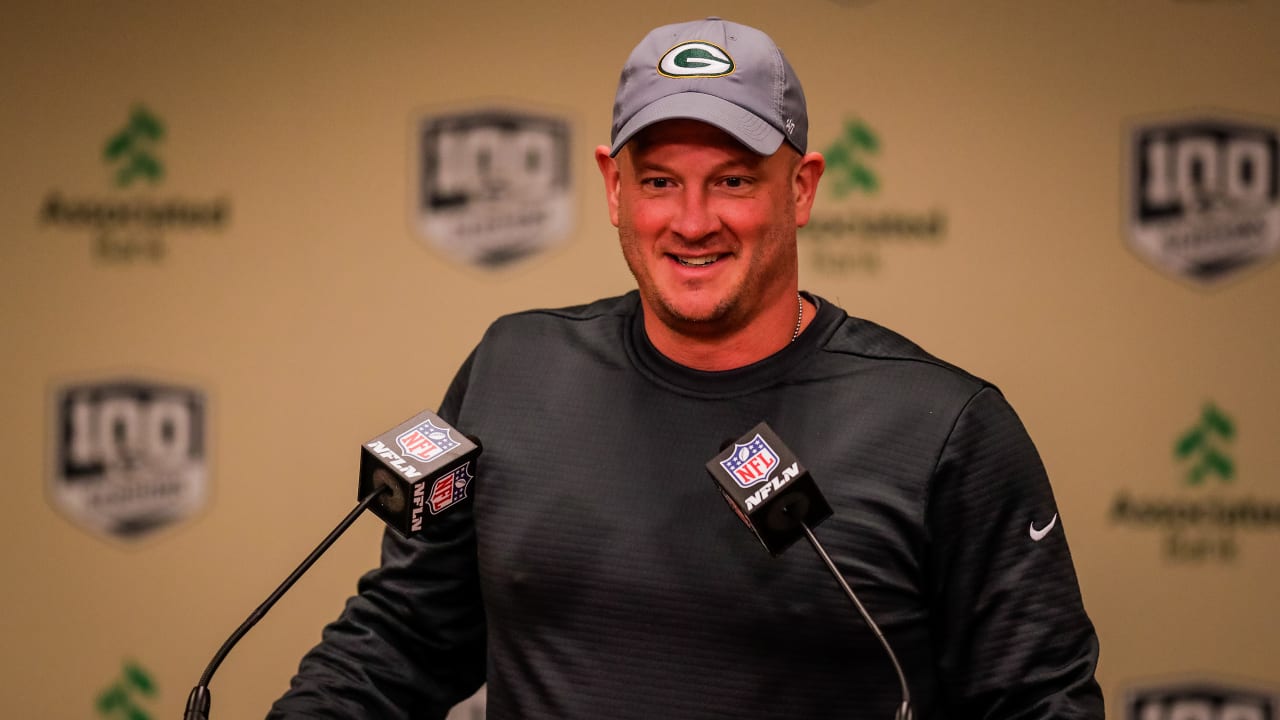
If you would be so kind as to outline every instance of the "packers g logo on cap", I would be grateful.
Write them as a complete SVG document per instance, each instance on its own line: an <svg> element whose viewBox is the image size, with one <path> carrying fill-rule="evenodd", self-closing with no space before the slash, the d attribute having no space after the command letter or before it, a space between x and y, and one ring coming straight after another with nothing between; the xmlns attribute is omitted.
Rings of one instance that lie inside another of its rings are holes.
<svg viewBox="0 0 1280 720"><path fill-rule="evenodd" d="M657 68L660 74L671 78L692 77L721 77L731 74L735 69L735 65L728 53L716 45L703 41L692 41L679 44L665 53L659 61Z"/></svg>

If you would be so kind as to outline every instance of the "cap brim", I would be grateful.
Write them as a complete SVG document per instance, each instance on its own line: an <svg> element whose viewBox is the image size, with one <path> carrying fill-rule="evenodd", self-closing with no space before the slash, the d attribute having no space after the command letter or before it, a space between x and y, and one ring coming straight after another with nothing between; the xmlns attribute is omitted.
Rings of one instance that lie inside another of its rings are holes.
<svg viewBox="0 0 1280 720"><path fill-rule="evenodd" d="M693 92L670 94L654 101L631 117L616 134L611 150L611 156L616 156L620 149L640 131L657 122L674 119L689 119L708 123L723 130L755 153L767 156L777 151L785 138L781 132L754 114L730 102L708 94Z"/></svg>

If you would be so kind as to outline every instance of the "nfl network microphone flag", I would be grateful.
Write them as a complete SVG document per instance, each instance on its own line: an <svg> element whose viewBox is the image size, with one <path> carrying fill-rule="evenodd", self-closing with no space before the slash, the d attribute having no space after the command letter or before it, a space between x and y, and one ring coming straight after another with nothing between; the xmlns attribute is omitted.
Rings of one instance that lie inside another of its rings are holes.
<svg viewBox="0 0 1280 720"><path fill-rule="evenodd" d="M762 422L725 448L722 452L707 463L706 467L722 494L739 517L772 555L777 556L797 540L804 537L804 525L812 528L831 516L832 510L809 473L767 424Z"/></svg>
<svg viewBox="0 0 1280 720"><path fill-rule="evenodd" d="M391 527L405 537L421 531L429 518L470 499L475 461L481 451L479 443L450 426L433 413L424 411L363 444L361 451L358 497L362 498L382 487L390 487L369 508Z"/></svg>

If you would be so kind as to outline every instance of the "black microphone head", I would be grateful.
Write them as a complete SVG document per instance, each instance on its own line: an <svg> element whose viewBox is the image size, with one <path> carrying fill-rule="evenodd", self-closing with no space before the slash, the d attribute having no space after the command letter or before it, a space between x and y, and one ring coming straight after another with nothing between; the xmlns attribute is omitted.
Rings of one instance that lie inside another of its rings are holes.
<svg viewBox="0 0 1280 720"><path fill-rule="evenodd" d="M376 490L387 488L369 508L405 538L422 531L434 516L471 500L470 486L475 477L474 464L481 451L479 440L466 435L451 427L432 412L424 411L363 444L361 451L358 497L363 499Z"/></svg>
<svg viewBox="0 0 1280 720"><path fill-rule="evenodd" d="M767 424L762 422L725 448L705 465L723 496L738 516L772 555L777 556L797 540L804 536L804 525L811 529L832 515L832 510L806 469Z"/></svg>

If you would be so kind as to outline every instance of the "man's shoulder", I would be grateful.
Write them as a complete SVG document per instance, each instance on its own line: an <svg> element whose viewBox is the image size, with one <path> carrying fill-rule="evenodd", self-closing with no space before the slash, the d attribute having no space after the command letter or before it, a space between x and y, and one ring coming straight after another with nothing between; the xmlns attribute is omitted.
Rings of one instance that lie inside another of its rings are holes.
<svg viewBox="0 0 1280 720"><path fill-rule="evenodd" d="M962 393L970 394L984 387L994 387L990 382L966 370L931 353L906 336L877 322L846 314L822 347L824 352L839 357L856 358L880 369L942 384Z"/></svg>
<svg viewBox="0 0 1280 720"><path fill-rule="evenodd" d="M633 291L622 295L598 299L588 303L560 307L527 309L503 315L496 320L494 324L518 324L562 320L571 321L592 319L611 316L623 317L628 316L633 312L636 304L637 293Z"/></svg>
<svg viewBox="0 0 1280 720"><path fill-rule="evenodd" d="M484 343L518 341L545 341L554 339L564 333L596 332L607 333L607 328L617 327L634 314L637 303L637 295L634 291L623 295L599 299L588 303L569 306L528 309L502 315L492 322L485 334Z"/></svg>

